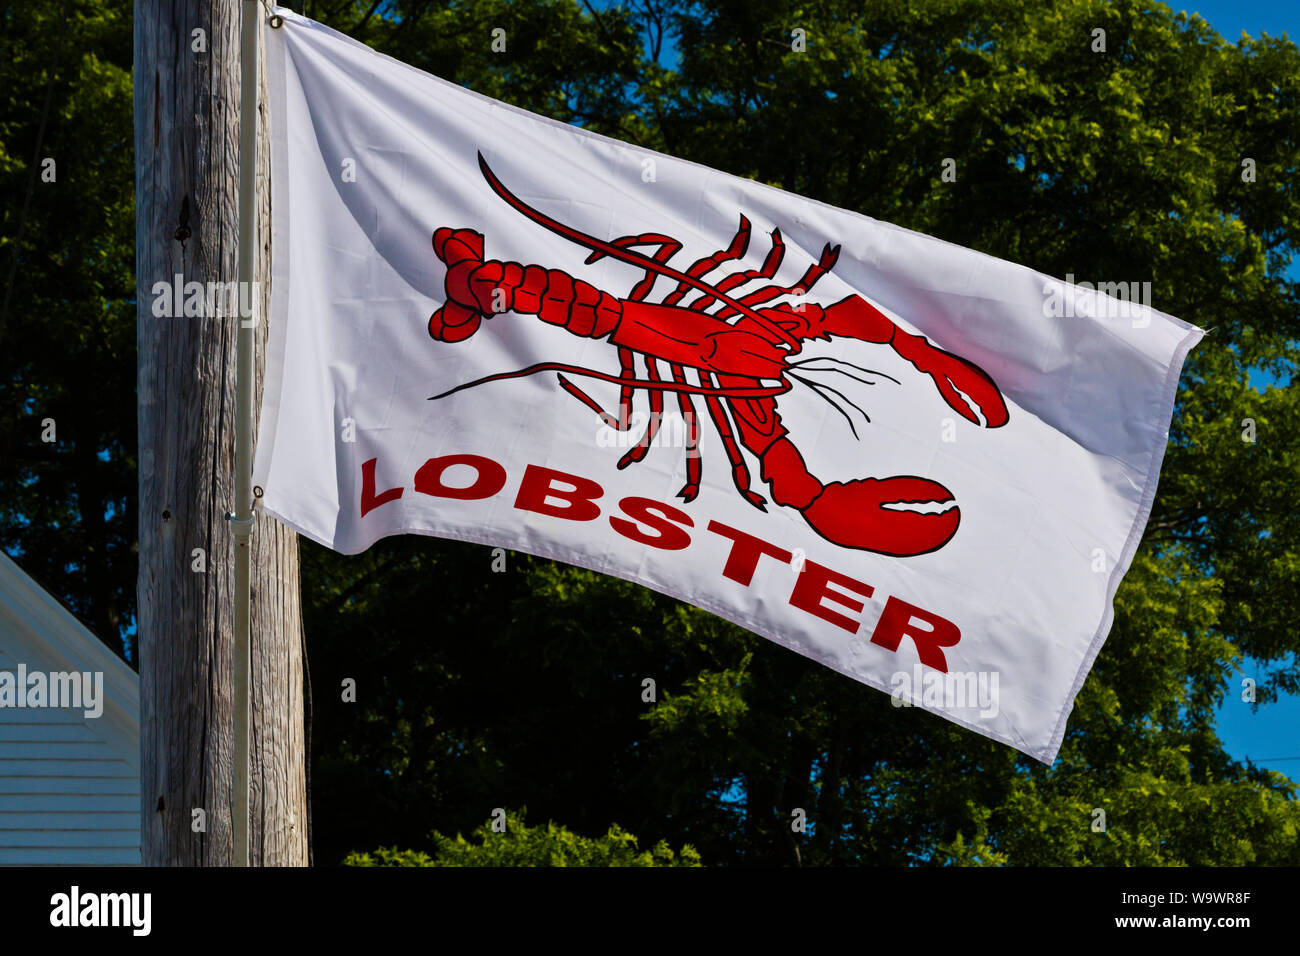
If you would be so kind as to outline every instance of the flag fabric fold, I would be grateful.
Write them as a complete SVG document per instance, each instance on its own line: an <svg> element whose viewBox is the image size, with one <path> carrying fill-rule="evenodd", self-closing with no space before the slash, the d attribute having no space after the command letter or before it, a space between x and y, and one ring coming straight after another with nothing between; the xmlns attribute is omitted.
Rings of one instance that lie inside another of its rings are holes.
<svg viewBox="0 0 1300 956"><path fill-rule="evenodd" d="M1150 307L1136 282L1073 284L886 223L530 114L426 74L280 7L283 27L265 31L271 106L272 310L254 477L265 510L325 547L356 554L389 534L420 533L524 551L628 579L706 609L864 683L1050 763L1059 749L1073 700L1111 626L1113 596L1132 560L1151 509L1182 363L1203 332Z"/></svg>

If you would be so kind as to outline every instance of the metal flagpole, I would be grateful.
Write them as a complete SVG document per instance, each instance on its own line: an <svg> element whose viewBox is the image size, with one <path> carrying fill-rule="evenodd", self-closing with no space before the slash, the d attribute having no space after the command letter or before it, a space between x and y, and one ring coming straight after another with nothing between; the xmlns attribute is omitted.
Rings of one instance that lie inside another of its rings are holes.
<svg viewBox="0 0 1300 956"><path fill-rule="evenodd" d="M236 542L235 565L235 636L233 676L234 738L234 777L232 809L232 853L234 866L249 866L249 692L250 626L250 540L253 526L251 475L253 372L253 338L258 299L254 292L257 244L257 198L256 191L259 10L257 0L246 0L242 3L239 192L238 275L241 302L246 288L253 315L246 317L238 310L237 348L235 468L235 510L231 523Z"/></svg>

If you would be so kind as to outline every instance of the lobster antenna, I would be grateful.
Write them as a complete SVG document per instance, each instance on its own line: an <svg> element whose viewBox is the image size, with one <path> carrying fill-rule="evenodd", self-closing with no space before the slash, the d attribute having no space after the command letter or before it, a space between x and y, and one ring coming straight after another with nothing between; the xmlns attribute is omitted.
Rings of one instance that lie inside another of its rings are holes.
<svg viewBox="0 0 1300 956"><path fill-rule="evenodd" d="M824 372L844 374L848 377L864 384L873 385L877 383L859 378L840 368L814 368L811 363L822 361L827 361L846 366L864 374L881 376L901 386L901 382L893 377L878 370L869 369L831 356L814 356L795 362L789 363L790 367L802 368L807 372Z"/></svg>
<svg viewBox="0 0 1300 956"><path fill-rule="evenodd" d="M805 373L823 372L843 374L847 377L853 380L869 386L873 386L877 384L875 381L859 377L848 372L842 369L830 368L822 368L807 366L800 366Z"/></svg>
<svg viewBox="0 0 1300 956"><path fill-rule="evenodd" d="M498 373L467 382L430 397L430 401L441 399L467 389L497 381L523 377L548 371L565 372L577 376L585 376L616 384L633 386L639 389L680 392L730 398L773 398L791 390L789 385L741 387L735 386L714 387L690 385L673 381L627 378L577 366L560 363L539 363L516 371Z"/></svg>
<svg viewBox="0 0 1300 956"><path fill-rule="evenodd" d="M862 407L850 399L846 394L831 386L825 383L816 383L816 387L826 390L836 395L851 407L862 415L867 424L872 420ZM806 382L810 380L805 379Z"/></svg>
<svg viewBox="0 0 1300 956"><path fill-rule="evenodd" d="M789 377L809 387L816 395L829 404L846 420L855 439L861 440L851 418L838 403L822 392L823 388L838 395L854 408L861 413L869 424L870 418L862 409L848 399L841 393L830 386L822 385L792 373L787 373Z"/></svg>
<svg viewBox="0 0 1300 956"><path fill-rule="evenodd" d="M480 150L477 154L480 168L491 189L509 205L529 219L564 238L583 246L678 281L709 295L756 322L766 330L793 349L798 347L797 339L746 305L720 292L710 284L674 269L650 257L597 239L573 227L564 225L530 206L512 193L491 170Z"/></svg>

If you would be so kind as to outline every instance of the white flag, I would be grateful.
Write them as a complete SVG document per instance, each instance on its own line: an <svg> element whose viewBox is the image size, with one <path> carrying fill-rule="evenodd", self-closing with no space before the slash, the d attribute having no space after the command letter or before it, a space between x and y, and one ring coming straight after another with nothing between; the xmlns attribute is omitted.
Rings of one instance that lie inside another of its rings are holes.
<svg viewBox="0 0 1300 956"><path fill-rule="evenodd" d="M1113 596L1134 555L1152 504L1182 362L1202 331L1150 308L1136 282L1091 289L856 214L505 106L417 70L282 8L283 28L265 31L271 84L273 280L270 344L254 475L265 509L316 542L352 554L389 535L415 532L529 552L625 578L706 609L864 683L1050 763L1056 757L1073 701L1111 625Z"/></svg>

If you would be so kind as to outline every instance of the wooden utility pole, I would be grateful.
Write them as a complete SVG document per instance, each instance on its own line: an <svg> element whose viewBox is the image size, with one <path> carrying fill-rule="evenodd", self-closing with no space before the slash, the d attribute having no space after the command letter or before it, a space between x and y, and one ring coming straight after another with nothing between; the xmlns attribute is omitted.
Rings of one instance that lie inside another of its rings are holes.
<svg viewBox="0 0 1300 956"><path fill-rule="evenodd" d="M191 297L175 283L234 283L237 271L241 4L230 0L135 0L134 46L138 323L139 535L138 642L140 680L142 859L149 865L227 865L232 862L233 750L234 538L225 516L234 509L234 430L237 314L158 315ZM252 532L250 706L250 862L254 865L306 865L307 856L301 614L296 534L259 514ZM259 133L259 219L255 409L260 405L270 281L270 187L263 73Z"/></svg>

